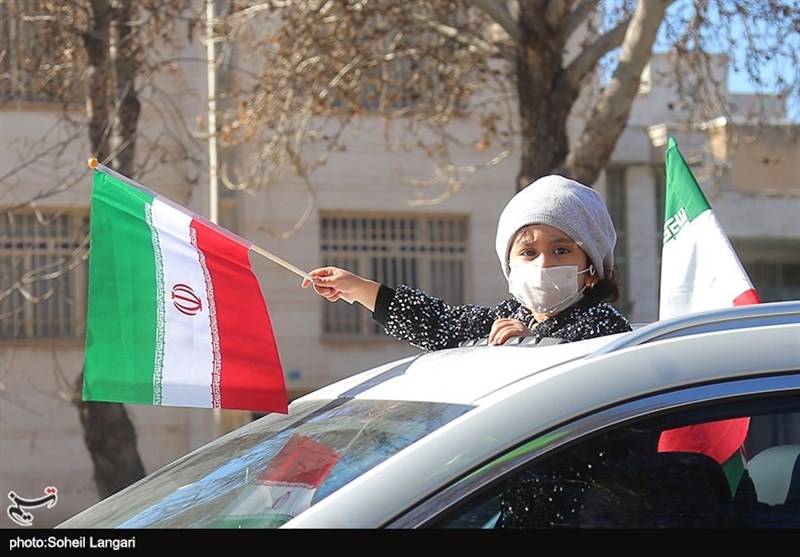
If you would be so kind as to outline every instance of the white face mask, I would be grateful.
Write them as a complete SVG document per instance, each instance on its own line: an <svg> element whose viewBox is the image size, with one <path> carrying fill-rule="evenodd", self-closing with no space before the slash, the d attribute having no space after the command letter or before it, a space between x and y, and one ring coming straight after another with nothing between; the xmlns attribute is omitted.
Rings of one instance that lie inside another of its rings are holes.
<svg viewBox="0 0 800 557"><path fill-rule="evenodd" d="M587 272L593 275L595 271L592 265L579 272L577 266L540 267L529 262L520 264L512 265L509 274L509 292L522 304L533 312L545 314L554 314L571 305L581 299L586 286L579 291L578 286L578 275Z"/></svg>

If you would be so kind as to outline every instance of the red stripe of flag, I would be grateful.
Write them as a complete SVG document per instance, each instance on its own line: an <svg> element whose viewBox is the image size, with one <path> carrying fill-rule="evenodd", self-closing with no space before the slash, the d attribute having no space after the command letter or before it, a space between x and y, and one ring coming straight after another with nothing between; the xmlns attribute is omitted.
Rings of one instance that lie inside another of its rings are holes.
<svg viewBox="0 0 800 557"><path fill-rule="evenodd" d="M267 307L258 282L251 268L247 246L234 241L194 219L191 225L195 230L198 248L203 251L213 287L220 343L221 365L221 408L288 413L288 403L282 367Z"/></svg>
<svg viewBox="0 0 800 557"><path fill-rule="evenodd" d="M738 296L733 300L733 305L736 306L755 304L762 303L755 289L751 289L747 290Z"/></svg>
<svg viewBox="0 0 800 557"><path fill-rule="evenodd" d="M716 421L681 427L661 432L658 447L658 452L693 452L708 455L720 464L728 460L736 451L742 447L748 433L750 417Z"/></svg>

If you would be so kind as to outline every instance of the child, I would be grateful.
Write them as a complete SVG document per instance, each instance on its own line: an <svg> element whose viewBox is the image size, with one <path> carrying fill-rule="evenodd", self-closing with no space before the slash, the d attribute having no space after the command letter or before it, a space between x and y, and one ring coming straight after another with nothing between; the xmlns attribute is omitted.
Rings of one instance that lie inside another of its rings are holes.
<svg viewBox="0 0 800 557"><path fill-rule="evenodd" d="M317 293L333 303L340 298L359 303L374 313L372 318L384 326L387 334L425 350L436 350L455 346L464 341L488 336L488 344L501 346L511 338L523 336L553 337L574 341L632 330L628 320L609 303L619 299L619 286L612 258L617 235L606 207L596 190L556 174L535 181L512 198L501 213L497 226L496 248L502 271L508 281L511 297L492 307L469 304L453 305L407 285L392 288L337 267L322 267L309 272L315 281L303 280L302 288L313 286Z"/></svg>

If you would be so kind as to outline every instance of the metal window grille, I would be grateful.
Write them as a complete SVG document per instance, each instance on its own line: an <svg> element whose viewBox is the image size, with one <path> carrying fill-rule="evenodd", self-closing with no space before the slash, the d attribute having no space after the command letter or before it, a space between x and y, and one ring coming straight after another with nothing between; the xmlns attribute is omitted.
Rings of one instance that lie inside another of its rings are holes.
<svg viewBox="0 0 800 557"><path fill-rule="evenodd" d="M67 213L19 212L9 211L0 218L0 338L10 340L24 340L84 337L88 270L87 260L89 218L87 213Z"/></svg>
<svg viewBox="0 0 800 557"><path fill-rule="evenodd" d="M378 216L352 213L344 214L321 214L320 232L322 264L337 266L393 287L402 284L419 288L452 304L464 303L469 224L467 217L450 215ZM323 300L323 317L322 330L324 336L359 338L384 336L383 329L371 319L371 314L356 304L350 305L344 302L331 304Z"/></svg>

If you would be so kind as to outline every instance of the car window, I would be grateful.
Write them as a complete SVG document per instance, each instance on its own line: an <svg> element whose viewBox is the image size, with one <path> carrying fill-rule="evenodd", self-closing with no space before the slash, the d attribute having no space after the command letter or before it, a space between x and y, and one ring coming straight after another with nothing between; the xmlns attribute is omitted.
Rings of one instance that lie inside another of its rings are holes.
<svg viewBox="0 0 800 557"><path fill-rule="evenodd" d="M279 526L421 438L470 410L471 406L418 402L339 399L334 401L306 401L293 404L288 415L270 414L192 453L64 523L61 527L90 528L266 528Z"/></svg>
<svg viewBox="0 0 800 557"><path fill-rule="evenodd" d="M534 459L475 494L428 526L440 528L634 528L797 527L800 523L800 398L781 397L771 400L744 400L722 406L676 411L645 421L623 424ZM750 418L741 458L727 460L723 466L710 456L691 451L659 452L659 440L664 430L733 418Z"/></svg>

